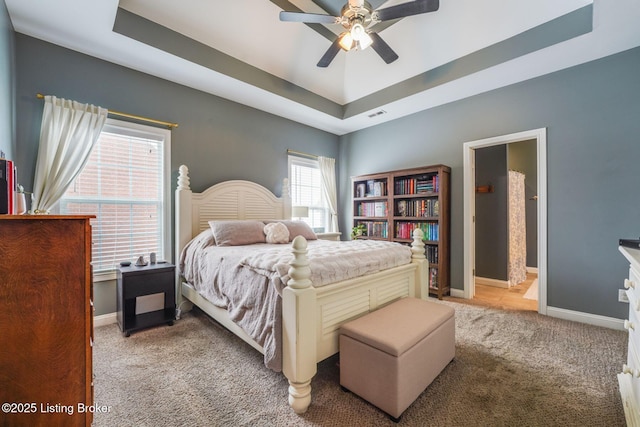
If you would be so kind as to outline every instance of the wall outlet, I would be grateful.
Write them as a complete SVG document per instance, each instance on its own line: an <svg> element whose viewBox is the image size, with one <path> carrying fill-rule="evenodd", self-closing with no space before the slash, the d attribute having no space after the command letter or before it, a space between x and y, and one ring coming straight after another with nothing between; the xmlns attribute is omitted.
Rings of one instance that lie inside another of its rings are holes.
<svg viewBox="0 0 640 427"><path fill-rule="evenodd" d="M618 301L621 302L628 303L629 301L625 289L619 289L618 297Z"/></svg>

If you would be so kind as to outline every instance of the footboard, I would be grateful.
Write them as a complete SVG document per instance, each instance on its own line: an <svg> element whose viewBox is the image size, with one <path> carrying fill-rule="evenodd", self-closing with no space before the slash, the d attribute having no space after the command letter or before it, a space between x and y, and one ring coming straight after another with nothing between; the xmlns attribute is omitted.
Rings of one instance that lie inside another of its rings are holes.
<svg viewBox="0 0 640 427"><path fill-rule="evenodd" d="M311 380L316 372L318 362L338 352L339 329L342 324L404 297L428 298L427 285L428 265L424 255L423 233L417 228L413 234L412 253L412 260L410 264L383 271L370 275L341 282L316 289L312 287L307 250L307 242L301 237L296 237L293 242L294 260L289 271L291 279L283 292L282 310L283 364L283 371L289 382L289 404L297 414L306 411L311 401Z"/></svg>

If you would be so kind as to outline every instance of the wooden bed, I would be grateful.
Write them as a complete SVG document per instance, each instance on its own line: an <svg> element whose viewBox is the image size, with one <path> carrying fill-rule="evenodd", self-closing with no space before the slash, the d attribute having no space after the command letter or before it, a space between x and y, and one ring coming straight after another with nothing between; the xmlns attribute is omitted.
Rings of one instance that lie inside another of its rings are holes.
<svg viewBox="0 0 640 427"><path fill-rule="evenodd" d="M409 296L427 299L428 263L424 255L424 247L420 230L416 230L412 247L412 263L368 275L316 288L311 284L306 240L300 235L291 243L294 256L289 273L291 279L282 294L282 370L289 382L289 404L296 413L304 413L311 402L311 381L317 370L317 363L338 352L338 336L340 326L345 322L375 310L397 299ZM191 192L187 166L182 165L179 169L175 201L175 225L176 263L186 244L199 233L209 227L208 221L231 219L290 219L291 211L288 182L284 179L281 197L277 197L269 190L253 182L237 180L217 184L200 193ZM197 293L192 286L177 277L177 294L178 313L189 309L194 304L259 351L265 352L256 342L231 320L225 310L215 306Z"/></svg>

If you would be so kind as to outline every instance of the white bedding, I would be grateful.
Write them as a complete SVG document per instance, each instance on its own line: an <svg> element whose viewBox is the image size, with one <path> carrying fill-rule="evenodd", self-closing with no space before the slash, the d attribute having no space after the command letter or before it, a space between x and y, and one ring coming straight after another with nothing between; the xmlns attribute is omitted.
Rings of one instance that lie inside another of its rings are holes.
<svg viewBox="0 0 640 427"><path fill-rule="evenodd" d="M259 244L240 246L215 246L209 230L205 230L185 246L181 256L179 268L182 276L205 298L217 306L227 310L231 319L241 327L259 344L264 348L265 366L277 371L281 370L281 293L289 279L288 274L289 264L293 259L291 244ZM384 241L360 240L345 242L310 240L307 245L313 286L318 287L410 263L412 250L407 246Z"/></svg>

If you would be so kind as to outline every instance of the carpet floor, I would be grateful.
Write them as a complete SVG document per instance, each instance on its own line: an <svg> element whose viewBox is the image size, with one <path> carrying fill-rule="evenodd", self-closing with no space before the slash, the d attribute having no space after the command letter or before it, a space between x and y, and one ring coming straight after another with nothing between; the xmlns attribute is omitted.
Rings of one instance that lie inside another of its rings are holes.
<svg viewBox="0 0 640 427"><path fill-rule="evenodd" d="M534 312L513 312L445 301L436 301L454 307L456 312L456 357L405 412L399 424L392 423L384 413L353 394L340 390L337 355L318 364L318 373L312 381L312 403L306 414L296 415L287 405L287 382L283 375L267 369L262 363L262 355L197 310L187 314L172 327L162 326L134 333L125 339L115 324L96 328L94 349L95 403L107 407L108 411L95 414L94 426L364 426L625 426L625 420L616 377L626 359L627 333L619 331L542 316Z"/></svg>

